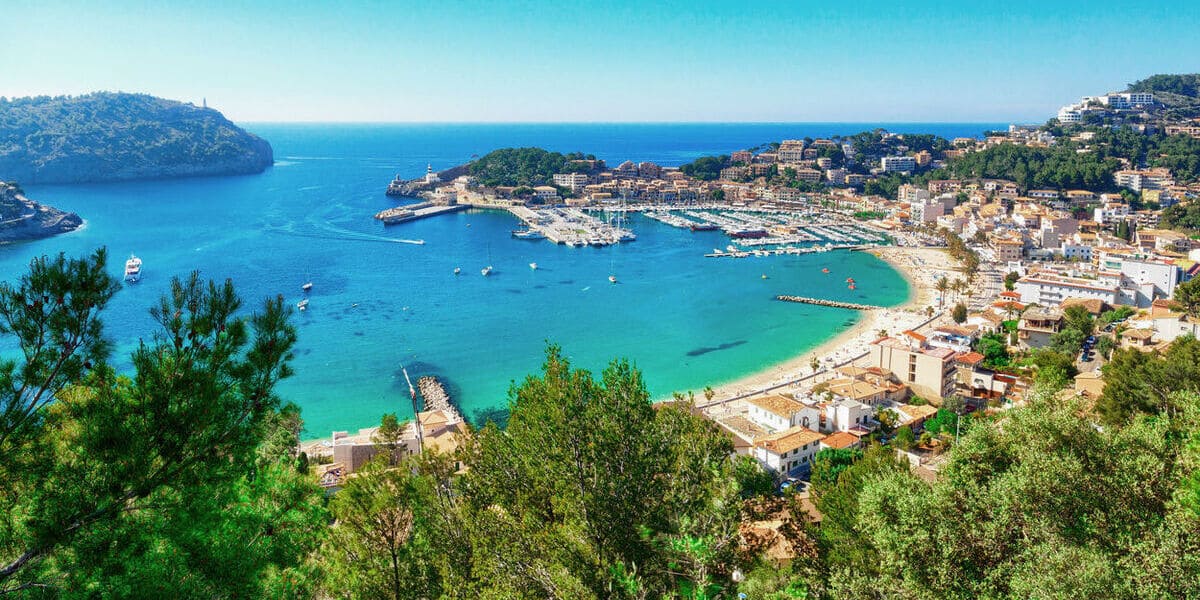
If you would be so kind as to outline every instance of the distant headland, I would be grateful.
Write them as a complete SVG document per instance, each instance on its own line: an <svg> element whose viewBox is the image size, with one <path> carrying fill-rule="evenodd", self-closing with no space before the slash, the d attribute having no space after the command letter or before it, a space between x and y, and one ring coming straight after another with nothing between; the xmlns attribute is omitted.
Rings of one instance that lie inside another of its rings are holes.
<svg viewBox="0 0 1200 600"><path fill-rule="evenodd" d="M34 184L99 182L196 176L257 174L273 164L273 150L268 142L241 129L214 109L142 94L99 92L81 96L44 96L10 99L0 98L0 180Z"/></svg>
<svg viewBox="0 0 1200 600"><path fill-rule="evenodd" d="M75 230L83 224L83 220L76 214L64 211L29 200L18 185L6 183L0 180L0 244L11 242L39 239Z"/></svg>

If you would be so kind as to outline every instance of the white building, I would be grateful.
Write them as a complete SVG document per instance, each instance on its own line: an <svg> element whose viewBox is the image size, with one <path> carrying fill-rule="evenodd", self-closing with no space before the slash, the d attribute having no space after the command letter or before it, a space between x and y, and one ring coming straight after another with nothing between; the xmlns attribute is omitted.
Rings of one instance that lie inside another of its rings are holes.
<svg viewBox="0 0 1200 600"><path fill-rule="evenodd" d="M771 435L756 439L754 443L753 454L769 471L778 475L804 470L810 467L813 456L820 450L820 441L825 435L804 427L795 427Z"/></svg>
<svg viewBox="0 0 1200 600"><path fill-rule="evenodd" d="M1093 220L1102 225L1115 223L1121 221L1126 220L1130 213L1128 204L1122 203L1107 203L1102 206L1095 208L1094 213Z"/></svg>
<svg viewBox="0 0 1200 600"><path fill-rule="evenodd" d="M580 173L562 173L553 175L553 183L557 186L568 188L573 192L588 184L589 178L586 174Z"/></svg>
<svg viewBox="0 0 1200 600"><path fill-rule="evenodd" d="M1091 245L1081 244L1071 241L1062 241L1060 247L1060 252L1064 259L1069 259L1078 260L1084 262L1091 262L1093 248Z"/></svg>
<svg viewBox="0 0 1200 600"><path fill-rule="evenodd" d="M1099 299L1111 305L1118 305L1120 297L1119 285L1114 281L1098 279L1088 279L1041 273L1032 273L1016 281L1014 290L1021 295L1021 302L1027 304L1034 303L1044 306L1057 306L1064 300L1073 298L1090 299Z"/></svg>
<svg viewBox="0 0 1200 600"><path fill-rule="evenodd" d="M826 407L826 415L824 427L825 431L848 431L852 429L860 428L865 431L869 431L874 428L873 418L874 412L871 406L854 400L843 398L830 403Z"/></svg>
<svg viewBox="0 0 1200 600"><path fill-rule="evenodd" d="M782 431L796 426L818 429L820 415L818 410L793 399L782 395L771 395L748 399L746 403L748 407L747 417L753 422L773 432Z"/></svg>
<svg viewBox="0 0 1200 600"><path fill-rule="evenodd" d="M909 156L889 156L880 158L880 167L883 172L905 172L910 173L916 170L916 158Z"/></svg>

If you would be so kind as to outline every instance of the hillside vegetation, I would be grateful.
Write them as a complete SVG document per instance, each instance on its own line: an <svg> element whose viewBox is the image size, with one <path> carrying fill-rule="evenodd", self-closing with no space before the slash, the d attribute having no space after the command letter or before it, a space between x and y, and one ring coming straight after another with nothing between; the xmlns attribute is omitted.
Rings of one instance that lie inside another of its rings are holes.
<svg viewBox="0 0 1200 600"><path fill-rule="evenodd" d="M584 163L571 163L576 160L595 159L578 152L566 154L548 151L541 148L531 147L527 148L507 148L495 150L469 163L469 172L481 186L532 186L552 184L554 173L585 172L589 169Z"/></svg>
<svg viewBox="0 0 1200 600"><path fill-rule="evenodd" d="M0 179L28 184L87 182L187 176L259 173L274 162L270 144L238 127L215 110L141 94L100 92L81 96L38 97L11 99L0 98Z"/></svg>

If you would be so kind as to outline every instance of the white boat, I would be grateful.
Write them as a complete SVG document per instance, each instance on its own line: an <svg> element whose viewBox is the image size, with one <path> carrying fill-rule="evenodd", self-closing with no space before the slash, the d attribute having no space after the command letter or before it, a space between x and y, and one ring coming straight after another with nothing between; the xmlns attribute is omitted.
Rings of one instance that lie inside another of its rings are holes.
<svg viewBox="0 0 1200 600"><path fill-rule="evenodd" d="M528 266L532 269L530 270L536 270L538 269L538 265L536 262L532 262L528 264L530 265Z"/></svg>
<svg viewBox="0 0 1200 600"><path fill-rule="evenodd" d="M305 311L309 303L309 299L304 299L299 301L296 306L299 311Z"/></svg>
<svg viewBox="0 0 1200 600"><path fill-rule="evenodd" d="M307 292L311 290L313 286L313 282L307 282L301 286L302 291Z"/></svg>
<svg viewBox="0 0 1200 600"><path fill-rule="evenodd" d="M135 283L140 280L141 272L142 260L131 253L131 257L125 262L124 280L131 283Z"/></svg>
<svg viewBox="0 0 1200 600"><path fill-rule="evenodd" d="M461 268L457 267L456 267L453 272L455 275L459 275L461 272Z"/></svg>
<svg viewBox="0 0 1200 600"><path fill-rule="evenodd" d="M515 239L530 240L537 240L546 239L546 235L542 232L538 230L530 228L525 230L514 230L511 234Z"/></svg>
<svg viewBox="0 0 1200 600"><path fill-rule="evenodd" d="M609 282L614 284L617 283L617 277L616 279L615 275L610 275L608 278Z"/></svg>
<svg viewBox="0 0 1200 600"><path fill-rule="evenodd" d="M489 265L481 270L481 274L486 277L487 276L492 272L493 268L493 267Z"/></svg>

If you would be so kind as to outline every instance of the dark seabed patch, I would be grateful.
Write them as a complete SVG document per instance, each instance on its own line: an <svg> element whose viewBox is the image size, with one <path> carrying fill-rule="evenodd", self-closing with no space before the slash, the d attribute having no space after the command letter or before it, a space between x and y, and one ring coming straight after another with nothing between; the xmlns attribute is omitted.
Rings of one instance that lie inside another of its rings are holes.
<svg viewBox="0 0 1200 600"><path fill-rule="evenodd" d="M735 342L727 342L714 347L702 347L691 350L686 353L687 356L700 356L712 352L724 350L736 347L747 343L746 340L740 340Z"/></svg>
<svg viewBox="0 0 1200 600"><path fill-rule="evenodd" d="M562 280L564 281L559 281L560 284L567 285L572 285L575 283L574 280Z"/></svg>

